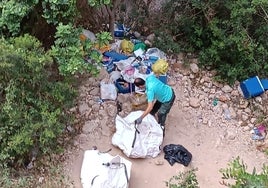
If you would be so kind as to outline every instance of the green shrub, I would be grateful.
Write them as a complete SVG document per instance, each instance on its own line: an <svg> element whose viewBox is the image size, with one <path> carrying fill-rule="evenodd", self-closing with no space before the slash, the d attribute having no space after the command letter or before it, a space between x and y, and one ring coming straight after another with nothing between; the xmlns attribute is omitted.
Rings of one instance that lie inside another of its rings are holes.
<svg viewBox="0 0 268 188"><path fill-rule="evenodd" d="M183 52L194 52L199 55L201 66L212 68L217 70L219 80L226 81L232 84L236 80L242 80L252 76L258 75L262 77L268 76L268 67L267 63L268 57L268 44L267 40L268 34L267 14L268 6L268 1L258 0L243 0L233 1L229 0L224 2L220 0L210 1L182 0L182 1L171 0L166 3L161 12L158 24L160 27L159 29L172 39L166 46L170 46L172 52L173 45L172 41L178 44Z"/></svg>
<svg viewBox="0 0 268 188"><path fill-rule="evenodd" d="M173 38L172 36L160 31L156 31L156 33L157 37L155 41L154 46L169 54L173 54L178 53L181 51L181 47L178 43L174 42Z"/></svg>
<svg viewBox="0 0 268 188"><path fill-rule="evenodd" d="M12 38L8 41L1 38L0 46L1 50L0 55L0 78L1 82L0 89L0 163L5 166L9 165L23 165L25 162L38 154L53 152L54 149L58 147L57 141L65 129L65 125L69 118L64 112L71 105L75 95L74 89L62 79L60 80L54 78L59 76L48 69L52 65L52 61L51 57L47 55L41 47L41 44L33 37L26 35L24 37Z"/></svg>
<svg viewBox="0 0 268 188"><path fill-rule="evenodd" d="M173 188L199 188L199 187L196 175L195 173L197 169L193 169L188 171L182 173L182 172L177 175L178 176L173 176L173 177L169 179L170 180L166 182L166 187Z"/></svg>
<svg viewBox="0 0 268 188"><path fill-rule="evenodd" d="M247 167L242 160L241 162L239 157L238 157L230 163L228 165L229 167L225 169L221 169L220 171L223 175L222 179L224 179L223 184L229 187L234 188L242 188L240 187L247 188L264 188L268 187L268 166L263 166L263 171L258 174L256 173L256 169L254 168L252 173L247 172ZM230 182L235 182L233 183L229 183L225 181L228 180L233 180Z"/></svg>
<svg viewBox="0 0 268 188"><path fill-rule="evenodd" d="M21 22L23 18L31 12L33 8L37 3L36 1L28 1L27 3L22 1L18 1L2 0L0 3L0 9L1 13L0 22L0 33L2 34L6 32L10 32L12 35L16 35L20 32L21 28L20 22Z"/></svg>

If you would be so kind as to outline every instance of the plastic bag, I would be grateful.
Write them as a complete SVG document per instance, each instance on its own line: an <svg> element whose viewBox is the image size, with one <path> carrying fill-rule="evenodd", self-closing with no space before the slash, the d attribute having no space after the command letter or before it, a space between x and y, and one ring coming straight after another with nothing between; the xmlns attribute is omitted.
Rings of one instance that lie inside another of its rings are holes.
<svg viewBox="0 0 268 188"><path fill-rule="evenodd" d="M121 72L119 71L112 71L110 74L109 78L109 82L112 83L119 79L120 77L121 79Z"/></svg>
<svg viewBox="0 0 268 188"><path fill-rule="evenodd" d="M105 79L101 81L100 85L100 89L101 99L106 100L116 100L117 96L117 92L115 84L109 81L105 81L107 80Z"/></svg>
<svg viewBox="0 0 268 188"><path fill-rule="evenodd" d="M97 150L88 150L85 151L82 165L81 170L81 183L83 188L100 188L104 187L115 188L127 188L130 177L132 163L129 161L118 155L114 157L108 153L101 153Z"/></svg>
<svg viewBox="0 0 268 188"><path fill-rule="evenodd" d="M160 74L162 75L167 73L168 69L168 64L165 60L161 59L157 60L152 66L152 71L156 74Z"/></svg>
<svg viewBox="0 0 268 188"><path fill-rule="evenodd" d="M135 75L135 72L138 72L138 70L132 66L128 66L124 68L125 69L121 71L121 74L124 80L130 83L134 83L135 77L136 79Z"/></svg>
<svg viewBox="0 0 268 188"><path fill-rule="evenodd" d="M149 50L148 48L145 54L145 55L151 57L149 56L159 57L157 58L162 59L166 60L167 58L166 59L166 54L162 51L157 48L149 48Z"/></svg>
<svg viewBox="0 0 268 188"><path fill-rule="evenodd" d="M171 166L173 166L175 162L177 162L183 164L184 166L188 166L191 161L192 157L192 154L185 148L181 145L170 144L165 146L164 146L163 150L165 154L164 158L168 161Z"/></svg>
<svg viewBox="0 0 268 188"><path fill-rule="evenodd" d="M124 39L121 43L120 45L123 52L124 53L125 53L129 54L133 52L134 46L134 45L131 41L127 40Z"/></svg>
<svg viewBox="0 0 268 188"><path fill-rule="evenodd" d="M155 157L161 152L160 147L162 143L163 139L163 130L157 122L155 118L150 114L144 117L141 124L135 126L134 121L142 115L143 111L136 111L131 113L124 118L123 118L118 115L116 117L116 131L112 138L112 144L120 148L127 157L134 158L140 158Z"/></svg>

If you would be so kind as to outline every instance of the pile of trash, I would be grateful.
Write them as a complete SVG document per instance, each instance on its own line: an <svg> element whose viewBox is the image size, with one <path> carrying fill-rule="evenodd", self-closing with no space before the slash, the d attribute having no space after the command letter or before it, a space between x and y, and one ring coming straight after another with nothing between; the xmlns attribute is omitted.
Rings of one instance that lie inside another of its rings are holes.
<svg viewBox="0 0 268 188"><path fill-rule="evenodd" d="M138 89L134 84L135 78L142 78L145 80L148 75L155 74L163 83L167 84L167 73L169 65L167 61L167 57L164 52L157 48L147 46L144 41L135 38L125 39L124 35L127 30L123 27L115 30L115 34L116 40L113 44L103 47L101 52L103 56L102 65L106 70L109 76L100 81L100 100L103 102L107 100L117 101L118 94L132 94L132 112L122 119L117 113L116 120L116 131L113 136L111 143L121 149L127 158L141 158L154 157L158 156L161 151L161 145L163 141L163 131L153 115L148 114L144 119L142 123L137 126L134 122L142 113L141 107L147 106L147 101L145 92ZM89 187L128 187L128 182L130 177L131 167L131 162L119 156L114 157L107 154L103 154L96 150L89 150L85 152L81 173L81 180L84 188ZM188 151L189 156L181 150L175 149L171 157L170 150L165 156L174 162L178 162L186 166L191 162L191 155ZM84 32L84 35L92 40L95 39L91 32ZM95 169L93 172L89 169Z"/></svg>
<svg viewBox="0 0 268 188"><path fill-rule="evenodd" d="M103 55L102 61L102 65L106 70L110 76L102 80L100 84L101 88L101 100L116 100L117 93L132 93L138 90L136 89L133 83L135 78L139 77L144 79L153 72L159 76L159 79L165 83L167 82L167 76L168 66L167 57L164 52L157 48L149 47L144 41L133 36L133 35L127 39L125 37L126 33L129 29L124 27L123 25L115 25L115 42L104 46L98 51ZM87 38L92 41L96 40L94 33L84 29L81 35L84 41Z"/></svg>

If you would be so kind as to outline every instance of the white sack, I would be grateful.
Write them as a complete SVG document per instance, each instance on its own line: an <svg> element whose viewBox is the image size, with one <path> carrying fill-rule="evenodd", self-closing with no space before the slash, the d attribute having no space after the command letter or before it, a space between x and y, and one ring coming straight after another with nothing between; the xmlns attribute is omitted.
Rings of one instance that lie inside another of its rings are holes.
<svg viewBox="0 0 268 188"><path fill-rule="evenodd" d="M84 157L81 170L81 174L80 174L82 186L84 188L128 188L128 184L130 177L131 167L132 163L129 161L119 156L118 155L114 157L107 153L101 153L97 150L88 150L84 152ZM104 165L102 164L107 164L108 162L111 166Z"/></svg>
<svg viewBox="0 0 268 188"><path fill-rule="evenodd" d="M123 118L118 115L116 117L116 131L112 138L112 144L120 148L124 153L128 157L133 158L137 158L156 157L160 152L160 146L163 140L163 130L157 122L155 118L149 113L143 120L141 124L137 125L137 128L140 133L136 133L136 140L133 148L132 146L135 135L135 130L136 132L134 121L142 115L143 111L135 111L130 113L127 117Z"/></svg>

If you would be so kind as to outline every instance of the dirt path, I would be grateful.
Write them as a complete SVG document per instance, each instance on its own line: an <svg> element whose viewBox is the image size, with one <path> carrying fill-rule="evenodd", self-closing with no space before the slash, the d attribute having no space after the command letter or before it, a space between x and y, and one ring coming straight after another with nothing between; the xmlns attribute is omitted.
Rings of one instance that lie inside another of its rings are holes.
<svg viewBox="0 0 268 188"><path fill-rule="evenodd" d="M268 164L267 156L263 153L256 150L256 142L251 140L249 131L243 131L242 127L236 126L236 120L229 120L233 122L231 126L223 125L220 120L216 123L212 124L203 124L199 122L197 114L203 111L193 109L191 112L185 111L181 104L181 100L183 100L182 94L177 91L176 95L179 96L170 113L167 120L166 136L162 146L169 144L181 144L191 152L193 156L191 164L187 167L177 163L172 166L164 159L163 151L158 157L151 159L130 159L132 164L130 184L129 188L146 188L150 187L159 188L165 188L165 181L175 175L192 168L198 168L198 171L196 172L200 188L217 188L226 187L219 183L221 180L221 174L219 170L227 167L227 163L238 156L247 164L249 171L256 167L258 173L264 163ZM76 141L77 149L69 152L71 154L66 166L66 171L70 176L75 188L81 188L80 177L80 173L84 151L90 149L96 145L100 151L105 151L112 147L110 154L114 155L118 154L125 157L123 153L119 149L114 147L111 143L112 134L108 136L101 135L98 131L86 136L78 136ZM163 165L158 165L159 160L163 162Z"/></svg>

